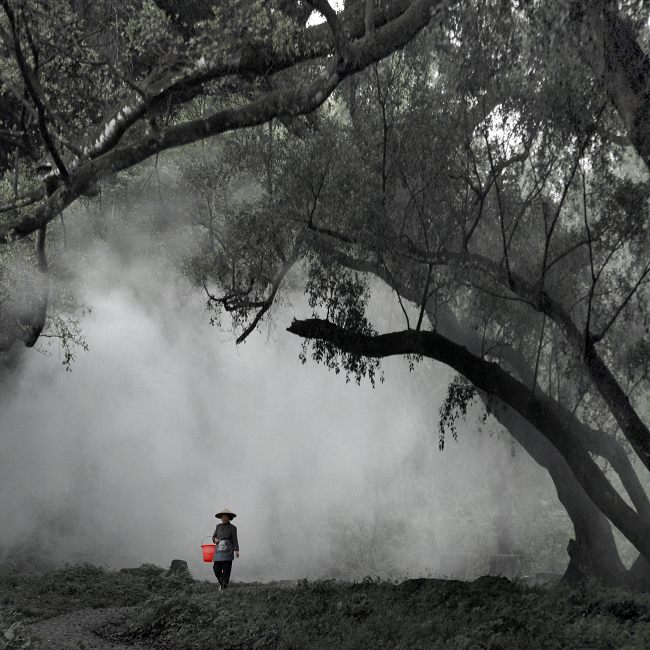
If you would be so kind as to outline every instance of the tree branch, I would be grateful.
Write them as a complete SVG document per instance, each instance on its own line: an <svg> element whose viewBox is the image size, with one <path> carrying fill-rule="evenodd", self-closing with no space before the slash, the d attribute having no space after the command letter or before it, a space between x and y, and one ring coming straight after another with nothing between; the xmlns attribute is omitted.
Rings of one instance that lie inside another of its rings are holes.
<svg viewBox="0 0 650 650"><path fill-rule="evenodd" d="M374 358L413 354L431 358L447 365L463 375L479 389L493 395L516 411L537 428L563 456L576 478L599 509L614 523L642 554L650 558L650 524L629 506L614 489L589 454L582 443L564 423L550 402L541 396L534 396L526 386L515 379L496 364L483 360L436 332L409 330L378 335L367 335L357 332L350 332L328 321L320 319L293 320L287 331L307 339L317 339L332 344L342 352Z"/></svg>
<svg viewBox="0 0 650 650"><path fill-rule="evenodd" d="M566 426L572 430L582 441L589 451L608 461L619 477L638 513L644 516L650 516L650 502L626 451L616 439L600 430L589 427L575 416L575 407L572 411L555 402L555 407ZM461 345L473 354L482 358L481 351L482 343L471 327L462 327L451 310L447 308L442 314L432 314L427 305L427 312L432 323L437 323L434 329L449 340ZM408 300L417 302L419 295L416 289L411 289L403 284L397 286L386 276L381 267L371 262L357 259L340 251L330 252L339 264L358 272L372 274L388 284ZM531 387L536 385L535 372L532 371L527 360L522 353L511 345L500 343L491 343L490 348L500 347L500 360L508 365L516 374L522 384ZM543 394L538 387L530 391L535 394ZM460 344L456 336L461 333ZM552 399L545 394L547 400Z"/></svg>
<svg viewBox="0 0 650 650"><path fill-rule="evenodd" d="M237 338L236 343L238 345L245 341L248 336L253 332L264 316L273 304L278 291L284 279L297 260L298 256L298 245L296 249L291 257L283 263L282 267L276 276L273 280L270 294L263 302L259 310L249 325L244 330L241 335Z"/></svg>
<svg viewBox="0 0 650 650"><path fill-rule="evenodd" d="M2 5L10 25L12 42L14 52L26 89L33 101L37 111L38 119L38 125L41 136L46 147L58 169L63 180L66 182L69 176L68 171L47 128L45 115L46 109L36 89L31 70L30 70L21 47L15 16L9 4L8 0L2 0Z"/></svg>
<svg viewBox="0 0 650 650"><path fill-rule="evenodd" d="M512 271L509 275L494 261L474 253L457 253L445 250L430 252L415 248L409 243L412 258L425 264L444 265L481 272L498 284L508 289L534 309L552 319L561 329L567 340L581 357L589 375L628 440L646 467L650 470L650 431L634 408L615 376L598 353L592 340L585 341L583 335L563 306L543 289L530 283L523 277ZM647 275L647 271L642 275L641 280Z"/></svg>
<svg viewBox="0 0 650 650"><path fill-rule="evenodd" d="M155 71L137 87L136 91L128 98L97 128L94 136L88 141L83 150L84 156L95 158L107 152L117 145L126 131L142 117L153 103L162 101L178 90L187 94L191 88L197 94L205 83L233 75L270 75L287 69L299 63L314 60L331 54L334 45L327 25L316 25L301 32L290 46L283 49L276 49L271 41L246 42L236 51L223 55L219 47L214 57L204 55L191 62L182 57L175 61L168 61L164 69ZM363 36L364 28L363 18L358 5L354 4L340 13L337 19L350 35L350 39L357 39ZM383 2L377 19L380 25L386 25L398 18L413 4L412 0L396 0L389 2Z"/></svg>
<svg viewBox="0 0 650 650"><path fill-rule="evenodd" d="M646 264L646 265L633 286L618 306L608 321L598 333L591 336L593 343L596 343L603 339L611 328L623 310L632 298L646 278L650 273L650 264Z"/></svg>
<svg viewBox="0 0 650 650"><path fill-rule="evenodd" d="M260 125L275 117L294 116L311 112L325 101L342 80L408 43L429 21L432 9L443 0L415 0L402 14L379 29L372 40L364 39L350 44L349 55L345 61L334 62L326 76L317 79L307 86L273 91L243 106L219 111L204 118L168 127L128 145L116 148L93 160L83 163L71 176L67 184L61 187L33 214L12 219L0 226L0 240L20 238L36 230L56 217L60 212L104 176L124 170L160 152L229 131ZM99 138L102 148L115 137L117 126L113 126ZM131 115L130 106L122 116L127 122Z"/></svg>

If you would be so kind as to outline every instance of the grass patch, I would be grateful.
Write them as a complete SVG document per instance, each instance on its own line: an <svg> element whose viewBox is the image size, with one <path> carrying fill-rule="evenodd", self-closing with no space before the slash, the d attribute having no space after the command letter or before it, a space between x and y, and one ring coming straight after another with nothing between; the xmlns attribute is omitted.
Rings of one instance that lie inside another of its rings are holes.
<svg viewBox="0 0 650 650"><path fill-rule="evenodd" d="M165 648L196 649L278 648L282 649L325 648L355 649L360 648L456 649L565 648L612 648L645 649L650 647L650 597L621 590L601 589L594 585L577 590L560 587L551 590L514 585L503 579L483 578L472 583L419 579L398 584L368 580L358 583L341 583L332 581L302 582L293 587L235 585L229 592L206 591L204 587L152 599L139 609L130 624L127 636Z"/></svg>
<svg viewBox="0 0 650 650"><path fill-rule="evenodd" d="M160 593L175 593L189 582L193 582L189 576L177 575L166 577L164 569L151 565L144 565L136 569L109 570L89 564L76 564L54 571L27 574L14 569L0 570L0 605L6 612L9 608L20 615L37 618L47 618L79 609L127 606L134 605Z"/></svg>
<svg viewBox="0 0 650 650"><path fill-rule="evenodd" d="M581 648L647 649L650 645L650 595L589 585L579 589L560 587L552 589L523 587L503 579L482 578L472 583L417 578L398 584L367 579L358 583L328 581L304 582L293 584L233 584L228 592L218 592L214 583L195 581L183 574L168 576L162 569L148 565L131 570L113 571L80 564L38 576L0 571L1 623L6 624L22 616L48 617L85 607L137 606L124 629L110 631L111 637L174 650L342 648L440 649Z"/></svg>

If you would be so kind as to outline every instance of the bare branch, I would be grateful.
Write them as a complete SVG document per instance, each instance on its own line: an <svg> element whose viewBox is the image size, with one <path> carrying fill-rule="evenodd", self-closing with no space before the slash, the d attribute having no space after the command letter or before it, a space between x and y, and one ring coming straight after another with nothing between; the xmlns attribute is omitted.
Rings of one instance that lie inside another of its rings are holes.
<svg viewBox="0 0 650 650"><path fill-rule="evenodd" d="M15 57L20 69L26 89L32 99L37 110L39 130L43 139L45 145L57 167L62 178L66 181L69 175L65 165L48 131L46 121L45 114L46 110L39 94L36 90L32 72L29 68L21 46L15 16L9 4L8 0L2 0L2 5L10 25L13 49Z"/></svg>
<svg viewBox="0 0 650 650"><path fill-rule="evenodd" d="M391 273L389 268L384 259L380 255L379 259L381 264L385 270L386 275L389 280L389 284L396 295L402 312L405 318L407 329L410 330L410 320L407 312L404 306L402 299L401 294L397 287L395 280Z"/></svg>
<svg viewBox="0 0 650 650"><path fill-rule="evenodd" d="M426 305L430 297L429 293L429 289L432 277L433 265L429 264L428 267L428 272L422 299L420 311L416 328L418 332L421 328L422 323L426 308Z"/></svg>
<svg viewBox="0 0 650 650"><path fill-rule="evenodd" d="M566 249L566 250L560 253L547 264L546 268L547 272L557 263L569 255L585 245L589 245L589 240L580 240Z"/></svg>
<svg viewBox="0 0 650 650"><path fill-rule="evenodd" d="M548 269L547 264L551 241L555 228L560 216L570 188L580 164L585 151L591 140L596 130L596 127L604 111L606 104L603 104L598 113L595 122L588 131L578 150L571 169L563 188L562 193L549 227L546 232L546 237L543 258L541 267L542 279L543 283Z"/></svg>
<svg viewBox="0 0 650 650"><path fill-rule="evenodd" d="M283 281L287 274L299 258L302 239L299 237L295 244L290 258L285 260L280 270L272 281L271 291L269 295L263 302L261 307L251 322L237 339L235 344L241 344L255 329L264 316L273 304L278 291Z"/></svg>
<svg viewBox="0 0 650 650"><path fill-rule="evenodd" d="M510 282L512 282L511 275L511 270L507 243L506 238L504 221L505 217L504 211L498 179L498 175L495 168L487 133L483 133L486 145L492 176L493 177L498 206L499 220L502 243L503 251L503 260L505 261L505 265L507 276Z"/></svg>
<svg viewBox="0 0 650 650"><path fill-rule="evenodd" d="M594 263L593 245L590 226L589 225L587 207L586 180L584 171L583 169L582 177L583 218L587 240L589 259L591 283L588 295L587 312L584 330L585 348L591 336L590 332L591 324L591 315L596 286L598 281L598 278L595 272Z"/></svg>

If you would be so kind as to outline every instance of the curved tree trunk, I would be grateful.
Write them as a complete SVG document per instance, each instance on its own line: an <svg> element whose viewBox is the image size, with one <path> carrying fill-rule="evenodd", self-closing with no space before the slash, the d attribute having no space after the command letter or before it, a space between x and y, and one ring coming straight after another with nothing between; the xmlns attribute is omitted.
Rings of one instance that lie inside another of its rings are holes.
<svg viewBox="0 0 650 650"><path fill-rule="evenodd" d="M326 320L313 318L304 320L294 320L287 330L304 338L318 339L331 345L343 353L378 358L414 354L435 359L453 368L467 378L478 389L489 393L500 402L507 405L528 421L552 444L563 457L576 479L597 507L625 536L646 559L650 557L650 521L627 504L613 487L582 441L566 424L557 412L554 402L543 395L537 395L495 363L486 361L435 332L408 330L386 334L372 335L346 329Z"/></svg>
<svg viewBox="0 0 650 650"><path fill-rule="evenodd" d="M583 486L586 476L577 477L561 453L548 438L527 419L514 409L500 409L494 415L536 462L549 471L558 495L572 522L576 540L569 540L568 551L570 560L565 576L567 581L575 581L585 577L596 577L609 583L635 579L650 584L650 566L642 556L627 575L616 546L610 522L601 509L589 497ZM605 458L611 463L629 494L642 521L648 521L648 498L622 447L601 432L589 429L573 417L567 418L563 412L561 417L572 430L578 424L580 430L574 432L592 452ZM470 326L461 326L453 312L439 305L437 310L427 308L427 314L435 331L481 360L484 342ZM362 273L369 273L381 279L407 299L417 303L419 296L404 286L395 287L390 278L386 278L372 262L363 262L337 251L336 259L344 266ZM530 386L536 382L517 352L505 349L504 354L509 357L510 365L520 376L523 383ZM599 490L592 483L589 488ZM647 576L644 570L647 565Z"/></svg>
<svg viewBox="0 0 650 650"><path fill-rule="evenodd" d="M574 583L586 578L597 578L609 584L619 582L625 569L616 546L610 522L589 498L560 454L537 429L515 411L500 409L492 414L536 462L547 470L554 484L558 498L566 510L574 529L575 539L570 539L567 550L570 558L564 578L568 583ZM475 354L480 354L482 342L472 328L461 328L454 314L443 307L438 309L436 317L438 331L466 347ZM510 363L526 384L531 384L536 380L519 355L510 359ZM512 357L511 350L504 350L505 354Z"/></svg>
<svg viewBox="0 0 650 650"><path fill-rule="evenodd" d="M547 470L554 484L558 498L566 510L574 528L575 538L569 541L568 549L570 560L563 579L570 583L574 583L586 578L596 578L608 584L617 584L621 582L625 569L616 546L610 522L591 501L558 451L527 421L512 409L498 409L492 412L495 417L510 433L536 462Z"/></svg>

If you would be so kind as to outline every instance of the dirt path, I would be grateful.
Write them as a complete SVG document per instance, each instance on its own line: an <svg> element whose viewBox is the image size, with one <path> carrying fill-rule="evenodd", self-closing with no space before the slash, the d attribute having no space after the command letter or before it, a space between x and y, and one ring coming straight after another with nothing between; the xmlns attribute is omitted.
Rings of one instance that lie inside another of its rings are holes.
<svg viewBox="0 0 650 650"><path fill-rule="evenodd" d="M128 607L93 609L80 610L25 626L25 631L40 641L40 648L51 650L145 650L146 646L138 645L127 645L102 638L94 631L104 626L120 624L134 608Z"/></svg>

